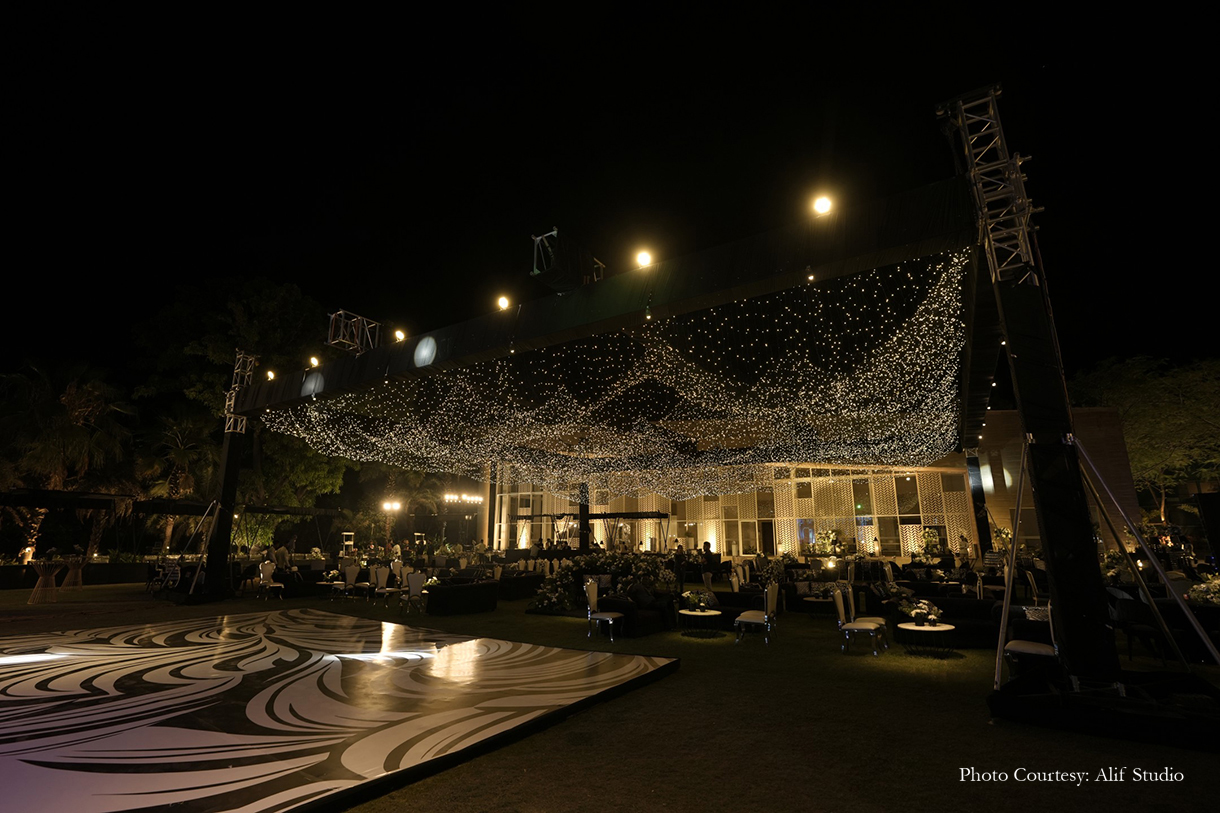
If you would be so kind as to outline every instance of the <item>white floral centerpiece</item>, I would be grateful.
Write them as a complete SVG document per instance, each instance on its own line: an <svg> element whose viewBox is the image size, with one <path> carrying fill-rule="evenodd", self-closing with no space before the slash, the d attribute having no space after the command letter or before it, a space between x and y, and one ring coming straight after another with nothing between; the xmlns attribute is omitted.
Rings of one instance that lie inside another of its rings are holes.
<svg viewBox="0 0 1220 813"><path fill-rule="evenodd" d="M707 591L701 590L690 590L683 593L682 597L688 609L697 611L702 610L707 606L711 598Z"/></svg>
<svg viewBox="0 0 1220 813"><path fill-rule="evenodd" d="M899 610L910 617L917 623L922 623L926 622L932 625L937 624L941 615L940 609L930 602L921 599L916 601L903 600L899 605Z"/></svg>
<svg viewBox="0 0 1220 813"><path fill-rule="evenodd" d="M838 529L830 529L816 533L816 542L814 548L816 554L825 555L833 555L840 553L840 546L838 542Z"/></svg>
<svg viewBox="0 0 1220 813"><path fill-rule="evenodd" d="M1220 577L1214 575L1209 577L1209 581L1194 585L1187 591L1187 600L1203 604L1220 605Z"/></svg>

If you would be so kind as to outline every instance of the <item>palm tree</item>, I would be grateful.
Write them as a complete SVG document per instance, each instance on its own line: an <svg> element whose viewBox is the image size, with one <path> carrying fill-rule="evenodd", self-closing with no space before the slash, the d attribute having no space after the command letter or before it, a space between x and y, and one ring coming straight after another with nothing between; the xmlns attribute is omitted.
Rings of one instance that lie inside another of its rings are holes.
<svg viewBox="0 0 1220 813"><path fill-rule="evenodd" d="M118 391L106 383L98 372L82 367L70 369L59 375L37 366L31 366L25 371L4 377L2 420L6 450L16 457L10 458L8 479L25 486L57 490L104 490L114 493L113 483L122 476L117 466L126 456L131 434L121 419L133 411L119 399ZM18 517L30 542L36 544L46 509L37 508Z"/></svg>
<svg viewBox="0 0 1220 813"><path fill-rule="evenodd" d="M209 501L215 494L220 455L220 448L212 437L218 422L204 413L160 418L156 426L146 435L147 453L141 457L139 473L150 496L175 500L194 496ZM175 515L169 514L164 517L165 530L163 551L170 548L175 528Z"/></svg>

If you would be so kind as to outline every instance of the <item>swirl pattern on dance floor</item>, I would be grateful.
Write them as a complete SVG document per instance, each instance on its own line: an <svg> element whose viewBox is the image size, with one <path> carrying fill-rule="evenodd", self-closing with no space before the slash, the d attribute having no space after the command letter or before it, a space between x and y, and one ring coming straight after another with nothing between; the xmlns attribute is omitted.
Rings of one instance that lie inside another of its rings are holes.
<svg viewBox="0 0 1220 813"><path fill-rule="evenodd" d="M84 813L152 808L191 811L281 811L315 803L383 778L409 778L449 764L460 752L546 715L558 717L575 704L669 671L678 663L669 659L561 649L486 638L473 638L303 609L146 625L124 626L0 638L0 774L5 778L5 813L63 810Z"/></svg>

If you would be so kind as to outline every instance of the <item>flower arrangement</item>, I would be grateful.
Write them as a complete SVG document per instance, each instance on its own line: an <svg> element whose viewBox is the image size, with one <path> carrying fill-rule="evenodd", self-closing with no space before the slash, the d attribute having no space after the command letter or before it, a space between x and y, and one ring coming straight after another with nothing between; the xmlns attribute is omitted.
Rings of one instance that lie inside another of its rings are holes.
<svg viewBox="0 0 1220 813"><path fill-rule="evenodd" d="M913 619L917 622L926 621L932 624L937 623L941 615L941 611L933 603L921 599L916 601L904 600L899 604L899 610Z"/></svg>
<svg viewBox="0 0 1220 813"><path fill-rule="evenodd" d="M761 557L755 563L756 576L758 583L764 588L773 582L782 583L786 577L786 569L782 558L772 559L765 559Z"/></svg>
<svg viewBox="0 0 1220 813"><path fill-rule="evenodd" d="M1194 585L1188 590L1187 595L1188 600L1204 604L1220 605L1220 577L1212 575L1208 581Z"/></svg>
<svg viewBox="0 0 1220 813"><path fill-rule="evenodd" d="M1127 570L1126 559L1122 553L1118 551L1108 551L1104 556L1102 562L1102 567L1106 578L1112 582L1118 582Z"/></svg>
<svg viewBox="0 0 1220 813"><path fill-rule="evenodd" d="M701 610L709 604L711 597L707 591L701 590L690 590L682 593L682 598L688 609L695 610Z"/></svg>
<svg viewBox="0 0 1220 813"><path fill-rule="evenodd" d="M816 533L816 542L814 546L815 553L825 555L840 553L840 546L838 542L838 529L830 529Z"/></svg>
<svg viewBox="0 0 1220 813"><path fill-rule="evenodd" d="M338 581L340 577L340 571L334 568L333 570L325 571L323 575L323 581L332 582Z"/></svg>
<svg viewBox="0 0 1220 813"><path fill-rule="evenodd" d="M319 547L313 547L310 551L308 555L308 559L313 560L321 560L326 559Z"/></svg>
<svg viewBox="0 0 1220 813"><path fill-rule="evenodd" d="M423 587L429 587L436 586L440 584L440 579L434 576L425 581Z"/></svg>

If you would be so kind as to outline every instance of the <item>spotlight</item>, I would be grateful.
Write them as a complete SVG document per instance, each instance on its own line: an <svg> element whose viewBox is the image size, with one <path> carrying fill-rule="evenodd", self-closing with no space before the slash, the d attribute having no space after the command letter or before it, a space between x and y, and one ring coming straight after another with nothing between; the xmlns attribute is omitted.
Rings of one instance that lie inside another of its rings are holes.
<svg viewBox="0 0 1220 813"><path fill-rule="evenodd" d="M814 212L819 215L823 215L829 212L832 206L831 200L828 197L820 196L813 201L812 206Z"/></svg>
<svg viewBox="0 0 1220 813"><path fill-rule="evenodd" d="M652 316L651 311L649 306L646 306L645 315L646 320L651 320Z"/></svg>
<svg viewBox="0 0 1220 813"><path fill-rule="evenodd" d="M637 255L636 259L639 267L646 267L652 263L652 259L650 253L646 251L640 251Z"/></svg>
<svg viewBox="0 0 1220 813"><path fill-rule="evenodd" d="M315 356L311 356L309 361L311 366L315 368L319 366L319 359Z"/></svg>
<svg viewBox="0 0 1220 813"><path fill-rule="evenodd" d="M510 303L508 298L504 296L500 296L498 300L498 305L501 310L504 310L508 308Z"/></svg>
<svg viewBox="0 0 1220 813"><path fill-rule="evenodd" d="M266 374L269 381L270 380L274 380L275 376L275 375L274 371L268 370Z"/></svg>
<svg viewBox="0 0 1220 813"><path fill-rule="evenodd" d="M405 340L406 336L405 332L400 329L395 331L395 337L397 341L401 342Z"/></svg>

